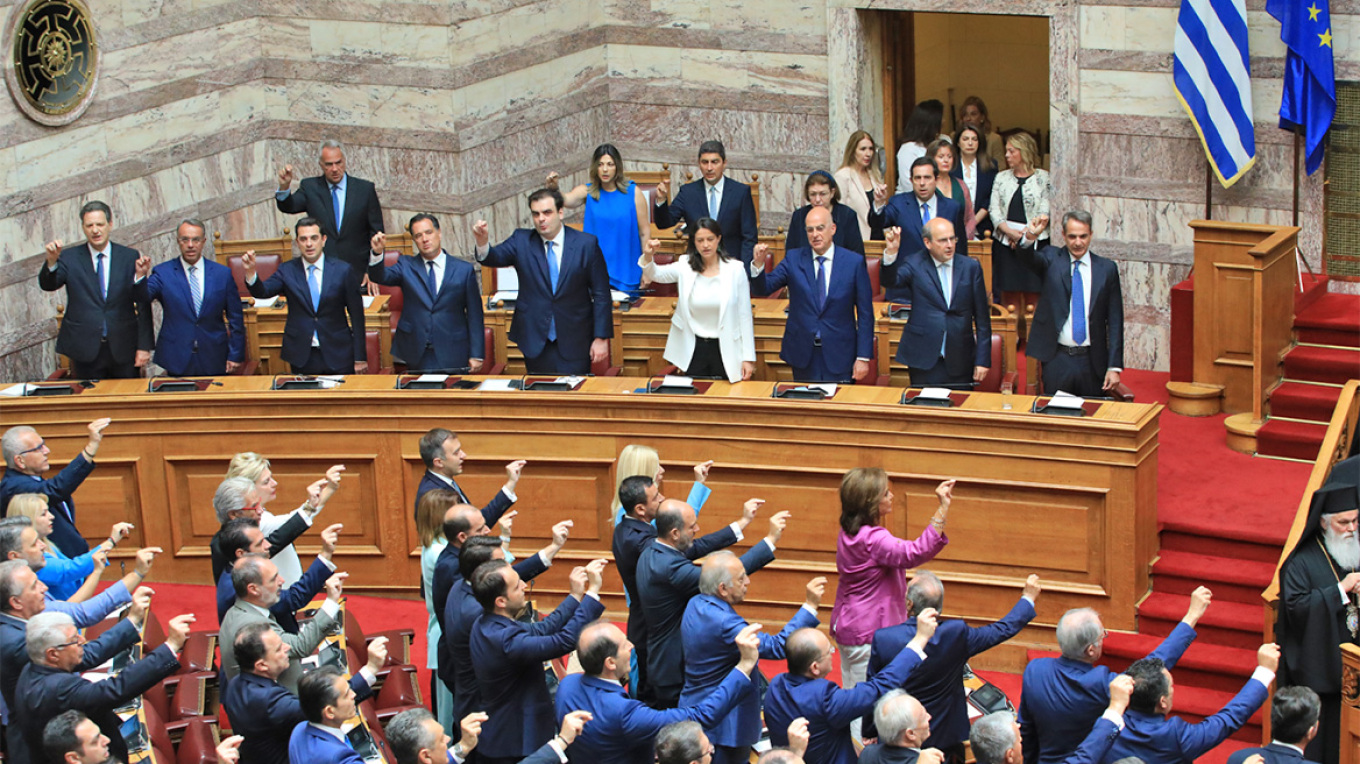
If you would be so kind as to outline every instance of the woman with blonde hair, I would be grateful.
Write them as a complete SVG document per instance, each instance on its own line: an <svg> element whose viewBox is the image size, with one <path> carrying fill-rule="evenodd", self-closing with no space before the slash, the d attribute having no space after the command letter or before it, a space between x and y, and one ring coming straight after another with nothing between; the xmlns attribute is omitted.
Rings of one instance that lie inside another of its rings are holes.
<svg viewBox="0 0 1360 764"><path fill-rule="evenodd" d="M876 162L877 146L871 135L863 130L856 130L850 137L846 145L841 165L833 174L842 191L841 203L854 210L858 219L862 240L883 239L882 229L874 230L869 221L869 215L873 208L875 190L885 184Z"/></svg>
<svg viewBox="0 0 1360 764"><path fill-rule="evenodd" d="M618 497L619 487L626 478L634 476L651 476L659 491L665 471L660 462L658 451L651 447L632 443L623 448L615 464L615 483L611 506L611 514L615 527L623 518L623 509ZM694 509L697 516L712 491L705 484L713 463L711 459L694 466L695 481L685 502Z"/></svg>
<svg viewBox="0 0 1360 764"><path fill-rule="evenodd" d="M898 539L883 524L885 517L894 510L894 496L887 473L879 468L854 468L844 475L840 489L841 513L836 555L839 576L829 632L841 650L842 686L847 689L865 681L873 634L878 629L902 623L905 619L906 571L924 564L934 558L948 543L944 528L952 498L953 480L943 481L936 489L939 504L929 525L915 541ZM856 737L859 725L852 725Z"/></svg>
<svg viewBox="0 0 1360 764"><path fill-rule="evenodd" d="M417 531L422 550L421 556L422 590L427 612L427 665L431 676L429 696L439 723L446 729L453 729L453 697L446 684L438 679L438 647L444 637L434 610L445 603L434 603L433 577L437 560L447 546L443 528L444 519L448 509L459 502L459 495L452 490L434 489L425 493L420 500L417 515Z"/></svg>
<svg viewBox="0 0 1360 764"><path fill-rule="evenodd" d="M261 511L259 517L260 529L267 536L296 515L310 528L316 516L338 489L344 465L334 465L326 471L326 476L308 486L308 499L296 509L283 515L275 515L264 507L277 496L277 482L273 477L269 460L255 452L240 452L233 457L225 477L243 477L254 482ZM302 577L303 571L300 559L293 545L289 545L273 550L271 560L276 564L286 586L290 586Z"/></svg>
<svg viewBox="0 0 1360 764"><path fill-rule="evenodd" d="M89 551L74 558L68 557L50 538L54 520L47 495L30 493L12 496L8 509L9 515L29 518L40 539L45 543L45 564L37 573L37 578L46 585L54 598L75 603L83 602L94 593L107 560L107 554L135 527L129 523L115 523L108 538Z"/></svg>
<svg viewBox="0 0 1360 764"><path fill-rule="evenodd" d="M1041 216L1048 218L1050 211L1051 188L1048 172L1038 167L1040 159L1036 142L1029 134L1021 132L1011 136L1006 140L1005 157L1007 168L996 175L988 213L995 226L993 250L993 290L1000 296L1002 304L1016 305L1023 315L1027 307L1035 305L1041 286L1041 278L1019 262L1016 253L1017 248L1024 246L1024 230L1030 223ZM1048 243L1049 233L1045 227L1038 240L1030 245L1039 250Z"/></svg>

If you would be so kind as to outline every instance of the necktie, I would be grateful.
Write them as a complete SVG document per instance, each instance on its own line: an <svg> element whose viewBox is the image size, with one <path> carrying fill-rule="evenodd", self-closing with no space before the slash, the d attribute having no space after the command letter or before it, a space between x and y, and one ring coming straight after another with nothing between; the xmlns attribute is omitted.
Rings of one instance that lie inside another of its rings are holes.
<svg viewBox="0 0 1360 764"><path fill-rule="evenodd" d="M100 286L101 299L107 300L107 287L104 260L105 256L102 252L97 254L96 261L96 276ZM107 337L107 322L103 321L101 327L101 337Z"/></svg>
<svg viewBox="0 0 1360 764"><path fill-rule="evenodd" d="M816 267L816 303L819 313L824 307L827 288L827 282L825 272L825 267L826 255L821 255L816 258L817 262Z"/></svg>
<svg viewBox="0 0 1360 764"><path fill-rule="evenodd" d="M200 313L202 301L202 291L196 276L197 265L193 265L189 267L188 276L192 302L195 316Z"/></svg>
<svg viewBox="0 0 1360 764"><path fill-rule="evenodd" d="M432 297L436 296L438 292L438 286L435 274L434 265L434 261L427 261L427 283Z"/></svg>
<svg viewBox="0 0 1360 764"><path fill-rule="evenodd" d="M546 255L551 285L554 295L557 290L559 275L559 267L553 251L555 245L551 240L546 243ZM550 322L548 336L548 341L555 341L557 336L555 329L555 316L550 318Z"/></svg>
<svg viewBox="0 0 1360 764"><path fill-rule="evenodd" d="M929 203L924 201L921 205L921 214L923 226L928 223L930 219Z"/></svg>
<svg viewBox="0 0 1360 764"><path fill-rule="evenodd" d="M709 217L715 220L718 218L719 204L717 189L716 185L714 186L710 186L709 203Z"/></svg>
<svg viewBox="0 0 1360 764"><path fill-rule="evenodd" d="M1084 285L1079 262L1074 264L1072 278L1072 300L1071 305L1072 335L1075 345L1081 345L1087 341L1087 322L1084 291Z"/></svg>
<svg viewBox="0 0 1360 764"><path fill-rule="evenodd" d="M949 263L942 263L939 267L939 274L941 285L946 307L950 307L952 299L951 268Z"/></svg>
<svg viewBox="0 0 1360 764"><path fill-rule="evenodd" d="M308 265L309 272L308 281L311 295L312 306L315 314L319 309L321 286L316 265Z"/></svg>
<svg viewBox="0 0 1360 764"><path fill-rule="evenodd" d="M335 228L337 235L341 227L342 211L338 185L333 185L331 191L333 206L333 212L335 220Z"/></svg>

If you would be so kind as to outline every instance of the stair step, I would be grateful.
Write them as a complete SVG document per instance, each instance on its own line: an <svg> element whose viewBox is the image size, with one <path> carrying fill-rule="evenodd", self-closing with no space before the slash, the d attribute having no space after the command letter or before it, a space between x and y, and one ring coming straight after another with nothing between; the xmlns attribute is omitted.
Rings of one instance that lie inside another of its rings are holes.
<svg viewBox="0 0 1360 764"><path fill-rule="evenodd" d="M1216 600L1196 627L1198 641L1209 644L1254 650L1261 644L1264 619L1264 605ZM1169 635L1183 616L1188 605L1188 598L1154 591L1139 607L1139 633L1158 636Z"/></svg>
<svg viewBox="0 0 1360 764"><path fill-rule="evenodd" d="M1308 420L1322 423L1329 422L1339 400L1341 389L1329 386L1287 381L1272 391L1269 398L1271 416Z"/></svg>
<svg viewBox="0 0 1360 764"><path fill-rule="evenodd" d="M1284 361L1285 376L1290 379L1321 382L1333 384L1343 384L1350 379L1360 377L1360 349L1347 349L1301 345L1295 347L1286 354Z"/></svg>
<svg viewBox="0 0 1360 764"><path fill-rule="evenodd" d="M1296 315L1294 326L1297 339L1302 342L1360 348L1360 296L1343 294L1328 293L1315 300Z"/></svg>
<svg viewBox="0 0 1360 764"><path fill-rule="evenodd" d="M1198 638L1184 654L1174 669L1177 686L1192 686L1235 693L1256 667L1256 651L1206 643ZM1163 637L1141 634L1111 633L1104 643L1104 652L1101 663L1117 671L1123 671L1133 662L1149 655L1161 644Z"/></svg>
<svg viewBox="0 0 1360 764"><path fill-rule="evenodd" d="M1165 555L1169 551L1182 551L1194 554L1211 554L1241 562L1262 562L1274 565L1278 562L1285 539L1284 533L1277 534L1261 533L1260 538L1255 540L1207 537L1188 527L1183 527L1173 521L1164 524L1160 537L1161 554Z"/></svg>
<svg viewBox="0 0 1360 764"><path fill-rule="evenodd" d="M1326 432L1326 424L1276 420L1267 421L1257 432L1257 451L1263 455L1279 456L1309 461L1315 461Z"/></svg>
<svg viewBox="0 0 1360 764"><path fill-rule="evenodd" d="M1154 591L1175 595L1187 596L1199 585L1208 586L1214 593L1216 601L1227 601L1245 604L1260 604L1262 590L1268 586L1274 572L1275 562L1250 561L1178 550L1163 550L1153 568L1155 578Z"/></svg>

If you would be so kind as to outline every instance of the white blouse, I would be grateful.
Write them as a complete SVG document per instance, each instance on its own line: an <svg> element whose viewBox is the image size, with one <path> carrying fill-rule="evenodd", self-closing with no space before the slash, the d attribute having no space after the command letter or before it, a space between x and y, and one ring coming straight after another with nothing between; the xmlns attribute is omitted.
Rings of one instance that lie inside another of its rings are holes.
<svg viewBox="0 0 1360 764"><path fill-rule="evenodd" d="M728 295L723 291L720 278L699 275L695 280L689 299L690 321L696 336L715 340L719 335L719 317L722 304L727 301Z"/></svg>

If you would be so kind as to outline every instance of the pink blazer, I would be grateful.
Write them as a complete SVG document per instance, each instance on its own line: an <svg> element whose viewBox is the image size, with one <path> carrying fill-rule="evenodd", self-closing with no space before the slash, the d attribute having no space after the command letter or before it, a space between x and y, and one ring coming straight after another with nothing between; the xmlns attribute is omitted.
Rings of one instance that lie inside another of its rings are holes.
<svg viewBox="0 0 1360 764"><path fill-rule="evenodd" d="M933 559L948 543L948 538L930 526L914 541L900 540L882 526L863 526L853 538L841 530L837 542L837 565L839 576L831 623L831 636L840 645L868 645L877 629L902 623L906 618L905 594L906 586L905 570L919 566Z"/></svg>

